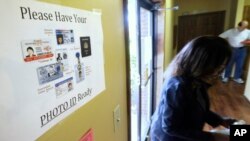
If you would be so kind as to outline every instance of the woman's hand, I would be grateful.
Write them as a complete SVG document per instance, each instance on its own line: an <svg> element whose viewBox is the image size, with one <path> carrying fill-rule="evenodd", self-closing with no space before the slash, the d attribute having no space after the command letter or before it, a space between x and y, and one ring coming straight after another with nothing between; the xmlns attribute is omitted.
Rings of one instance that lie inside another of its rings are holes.
<svg viewBox="0 0 250 141"><path fill-rule="evenodd" d="M223 121L221 125L227 128L229 128L229 126L233 124L233 123L237 121L237 120L232 118L226 117L225 118L224 116Z"/></svg>
<svg viewBox="0 0 250 141"><path fill-rule="evenodd" d="M230 139L228 135L226 135L218 133L212 133L213 139L212 141L229 141Z"/></svg>

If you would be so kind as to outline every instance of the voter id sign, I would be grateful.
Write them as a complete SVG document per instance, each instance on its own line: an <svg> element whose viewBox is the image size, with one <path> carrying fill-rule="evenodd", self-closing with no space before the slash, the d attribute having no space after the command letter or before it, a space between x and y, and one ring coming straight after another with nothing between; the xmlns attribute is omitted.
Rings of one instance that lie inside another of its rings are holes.
<svg viewBox="0 0 250 141"><path fill-rule="evenodd" d="M230 128L230 141L250 141L250 125L231 125Z"/></svg>

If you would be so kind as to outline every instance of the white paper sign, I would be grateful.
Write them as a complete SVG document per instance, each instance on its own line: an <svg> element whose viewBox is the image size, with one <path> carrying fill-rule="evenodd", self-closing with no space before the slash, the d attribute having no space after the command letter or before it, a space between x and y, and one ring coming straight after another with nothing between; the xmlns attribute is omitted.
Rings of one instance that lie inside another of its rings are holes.
<svg viewBox="0 0 250 141"><path fill-rule="evenodd" d="M0 130L1 134L0 141L11 141L17 140L28 141L35 140L53 126L105 90L104 64L103 55L103 35L101 19L101 14L96 14L88 11L34 1L18 0L0 0L0 10L1 24L0 29L1 33L0 44L0 108Z"/></svg>

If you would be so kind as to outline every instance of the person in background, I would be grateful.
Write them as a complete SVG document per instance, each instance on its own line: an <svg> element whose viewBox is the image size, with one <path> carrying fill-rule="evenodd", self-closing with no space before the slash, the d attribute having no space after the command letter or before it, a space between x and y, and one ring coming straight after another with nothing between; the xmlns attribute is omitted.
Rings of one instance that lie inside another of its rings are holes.
<svg viewBox="0 0 250 141"><path fill-rule="evenodd" d="M160 102L152 118L151 128L150 133L151 141L229 141L229 137L223 134L203 131L204 124L207 123L214 127L221 125L225 127L230 127L228 126L237 120L230 118L224 118L210 110L209 98L207 92L207 91L216 81L228 62L231 56L231 50L228 42L224 39L217 36L202 36L194 39L189 42L185 46L172 61L166 71Z"/></svg>
<svg viewBox="0 0 250 141"><path fill-rule="evenodd" d="M225 69L224 75L222 78L222 82L226 83L227 82L229 81L229 77L230 77L233 65L235 64L235 71L233 79L236 82L240 84L244 83L244 80L241 78L242 72L243 67L246 56L247 50L245 46L247 42L246 41L250 39L250 32L247 28L248 26L248 22L246 21L242 21L238 23L238 27L231 29L228 30L220 34L219 36L226 39L229 43L231 47L232 51L232 57Z"/></svg>

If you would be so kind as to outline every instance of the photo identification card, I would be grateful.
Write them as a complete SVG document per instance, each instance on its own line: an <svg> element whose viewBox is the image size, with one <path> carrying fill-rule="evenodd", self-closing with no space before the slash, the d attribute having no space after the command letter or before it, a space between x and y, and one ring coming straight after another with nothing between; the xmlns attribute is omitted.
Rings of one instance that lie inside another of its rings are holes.
<svg viewBox="0 0 250 141"><path fill-rule="evenodd" d="M73 44L74 42L74 37L73 30L56 30L56 34L57 44L60 45L69 44Z"/></svg>
<svg viewBox="0 0 250 141"><path fill-rule="evenodd" d="M68 94L69 92L73 90L73 77L71 77L69 78L64 80L60 82L55 84L56 96L56 97L60 97L60 96Z"/></svg>
<svg viewBox="0 0 250 141"><path fill-rule="evenodd" d="M47 58L51 58L53 56L51 42L49 39L38 39L34 40L25 40L21 42L23 57L24 61L27 62L43 59Z"/></svg>
<svg viewBox="0 0 250 141"><path fill-rule="evenodd" d="M44 66L37 68L37 72L39 84L41 85L57 79L63 77L63 73L61 69L61 67L59 63L54 63L56 64L52 64Z"/></svg>

